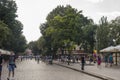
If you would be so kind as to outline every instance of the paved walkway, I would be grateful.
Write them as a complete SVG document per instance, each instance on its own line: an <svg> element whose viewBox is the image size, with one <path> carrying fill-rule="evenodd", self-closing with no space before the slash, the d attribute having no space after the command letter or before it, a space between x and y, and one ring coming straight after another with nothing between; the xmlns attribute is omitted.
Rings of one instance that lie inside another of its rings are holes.
<svg viewBox="0 0 120 80"><path fill-rule="evenodd" d="M34 59L32 60L24 60L21 62L22 61L17 62L17 67L15 71L16 75L15 73L15 80L101 80L101 79L88 75L75 71L74 71L70 69L59 66L54 64L52 65L47 64L43 62L41 62L38 64ZM7 65L4 65L3 68L2 76L2 80L7 80L8 71L7 69Z"/></svg>
<svg viewBox="0 0 120 80"><path fill-rule="evenodd" d="M95 65L86 65L85 68L84 72L88 73L89 74L93 74L95 76L99 76L104 78L108 78L108 80L111 79L116 80L120 80L120 66L106 67L105 66L104 62L103 64L102 62L101 66L97 67L96 63ZM58 61L54 61L54 63L65 66L65 67L72 68L76 70L77 70L81 71L81 67L80 63L72 63L69 65L66 64L68 63L63 63Z"/></svg>

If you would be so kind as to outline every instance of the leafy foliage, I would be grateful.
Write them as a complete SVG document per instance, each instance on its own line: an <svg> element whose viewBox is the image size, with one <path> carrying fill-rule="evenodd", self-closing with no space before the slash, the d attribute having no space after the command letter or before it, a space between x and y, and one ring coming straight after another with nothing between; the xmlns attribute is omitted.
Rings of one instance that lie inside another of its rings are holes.
<svg viewBox="0 0 120 80"><path fill-rule="evenodd" d="M8 38L10 34L10 31L6 24L1 21L0 22L0 48L3 48L3 41L7 41Z"/></svg>
<svg viewBox="0 0 120 80"><path fill-rule="evenodd" d="M57 6L53 11L49 13L46 19L47 19L47 22L42 24L40 27L41 32L45 41L45 45L48 50L50 50L52 48L55 50L53 51L57 51L58 48L67 48L65 49L70 50L74 49L74 45L77 44L79 45L83 40L83 29L85 26L90 24L91 22L91 20L86 17L84 17L83 13L82 15L82 11L78 11L77 9L73 8L69 5L65 6L67 7L61 6Z"/></svg>
<svg viewBox="0 0 120 80"><path fill-rule="evenodd" d="M17 5L16 5L15 1L11 0L0 0L0 21L1 21L7 25L7 27L6 25L7 29L9 29L9 30L8 34L9 32L9 38L8 36L7 40L3 40L2 43L2 48L9 50L12 50L16 52L20 52L24 50L21 48L25 48L26 47L22 47L26 45L26 40L24 36L22 34L23 25L22 24L20 21L16 20L17 14L16 13L17 9ZM8 31L8 30L5 30L7 31Z"/></svg>

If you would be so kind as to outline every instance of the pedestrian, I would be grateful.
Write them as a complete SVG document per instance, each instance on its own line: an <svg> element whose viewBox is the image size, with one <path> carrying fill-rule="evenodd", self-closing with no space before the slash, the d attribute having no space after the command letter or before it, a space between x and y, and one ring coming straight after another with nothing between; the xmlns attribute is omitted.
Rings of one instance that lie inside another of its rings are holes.
<svg viewBox="0 0 120 80"><path fill-rule="evenodd" d="M70 64L71 57L69 53L68 56L68 62L67 60L68 64L69 66Z"/></svg>
<svg viewBox="0 0 120 80"><path fill-rule="evenodd" d="M105 65L106 68L108 65L108 56L106 54L104 57Z"/></svg>
<svg viewBox="0 0 120 80"><path fill-rule="evenodd" d="M12 79L14 80L15 68L16 68L15 59L15 55L13 51L12 51L9 58L8 63L8 69L9 71L7 80L10 80L11 73L12 75Z"/></svg>
<svg viewBox="0 0 120 80"><path fill-rule="evenodd" d="M76 58L77 57L73 56L73 63L75 63Z"/></svg>
<svg viewBox="0 0 120 80"><path fill-rule="evenodd" d="M2 56L2 52L0 50L0 80L1 80L2 68L3 63L4 61Z"/></svg>
<svg viewBox="0 0 120 80"><path fill-rule="evenodd" d="M78 62L79 59L77 55L76 60L78 64Z"/></svg>
<svg viewBox="0 0 120 80"><path fill-rule="evenodd" d="M109 57L110 68L111 66L112 68L113 60L112 52Z"/></svg>
<svg viewBox="0 0 120 80"><path fill-rule="evenodd" d="M37 54L36 59L38 64L39 64L40 58L39 54L38 56Z"/></svg>
<svg viewBox="0 0 120 80"><path fill-rule="evenodd" d="M81 70L84 70L85 62L85 57L83 55L81 58Z"/></svg>
<svg viewBox="0 0 120 80"><path fill-rule="evenodd" d="M99 54L97 60L98 68L101 64L101 56Z"/></svg>
<svg viewBox="0 0 120 80"><path fill-rule="evenodd" d="M89 58L89 63L90 65L93 61L93 59L91 55Z"/></svg>

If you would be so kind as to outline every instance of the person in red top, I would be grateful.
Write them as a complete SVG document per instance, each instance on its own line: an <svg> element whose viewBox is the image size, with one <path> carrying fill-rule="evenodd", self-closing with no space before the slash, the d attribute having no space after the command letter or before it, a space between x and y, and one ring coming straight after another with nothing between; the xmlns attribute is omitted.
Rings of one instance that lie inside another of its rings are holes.
<svg viewBox="0 0 120 80"><path fill-rule="evenodd" d="M101 56L99 54L97 58L98 68L101 64Z"/></svg>

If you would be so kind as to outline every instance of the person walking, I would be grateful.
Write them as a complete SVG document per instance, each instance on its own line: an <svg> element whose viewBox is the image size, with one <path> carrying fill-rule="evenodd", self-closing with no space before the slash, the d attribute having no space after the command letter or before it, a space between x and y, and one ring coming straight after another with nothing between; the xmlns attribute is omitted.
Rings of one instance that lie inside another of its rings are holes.
<svg viewBox="0 0 120 80"><path fill-rule="evenodd" d="M68 62L67 60L68 64L69 66L70 64L71 57L69 53L68 56Z"/></svg>
<svg viewBox="0 0 120 80"><path fill-rule="evenodd" d="M14 80L14 76L15 72L14 71L16 67L15 60L15 55L13 51L12 50L10 57L9 58L8 65L8 69L9 71L7 80L10 80L11 72L12 74L12 79Z"/></svg>
<svg viewBox="0 0 120 80"><path fill-rule="evenodd" d="M38 64L39 64L40 58L39 54L38 56L37 54L36 59Z"/></svg>
<svg viewBox="0 0 120 80"><path fill-rule="evenodd" d="M2 68L2 67L4 60L2 56L2 52L0 50L0 80L1 80Z"/></svg>
<svg viewBox="0 0 120 80"><path fill-rule="evenodd" d="M110 68L111 66L112 68L113 60L112 52L109 57Z"/></svg>
<svg viewBox="0 0 120 80"><path fill-rule="evenodd" d="M89 63L90 65L93 61L93 59L91 55L89 58Z"/></svg>
<svg viewBox="0 0 120 80"><path fill-rule="evenodd" d="M85 57L83 55L81 58L81 70L84 70L85 62Z"/></svg>
<svg viewBox="0 0 120 80"><path fill-rule="evenodd" d="M97 59L98 67L101 65L101 56L99 54Z"/></svg>
<svg viewBox="0 0 120 80"><path fill-rule="evenodd" d="M108 56L106 54L104 57L105 67L109 66L108 65Z"/></svg>

